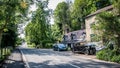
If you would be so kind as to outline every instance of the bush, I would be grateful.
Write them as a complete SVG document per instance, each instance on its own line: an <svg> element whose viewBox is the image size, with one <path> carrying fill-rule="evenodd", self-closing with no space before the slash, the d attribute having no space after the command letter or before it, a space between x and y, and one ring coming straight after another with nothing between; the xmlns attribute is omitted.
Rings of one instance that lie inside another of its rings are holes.
<svg viewBox="0 0 120 68"><path fill-rule="evenodd" d="M29 44L28 47L31 48L35 48L36 45L33 43L31 44Z"/></svg>
<svg viewBox="0 0 120 68"><path fill-rule="evenodd" d="M112 57L111 54L111 52L112 51L108 50L105 49L97 53L97 58L103 60L109 61Z"/></svg>
<svg viewBox="0 0 120 68"><path fill-rule="evenodd" d="M105 60L106 61L110 61L120 63L120 54L118 54L117 50L104 49L104 50L99 51L96 55L98 59Z"/></svg>
<svg viewBox="0 0 120 68"><path fill-rule="evenodd" d="M54 44L50 43L46 43L45 48L52 48L52 45Z"/></svg>
<svg viewBox="0 0 120 68"><path fill-rule="evenodd" d="M17 46L22 44L24 41L24 39L18 37L16 40L16 44Z"/></svg>
<svg viewBox="0 0 120 68"><path fill-rule="evenodd" d="M120 63L120 55L118 56L116 55L115 54L111 60L113 62L115 62Z"/></svg>

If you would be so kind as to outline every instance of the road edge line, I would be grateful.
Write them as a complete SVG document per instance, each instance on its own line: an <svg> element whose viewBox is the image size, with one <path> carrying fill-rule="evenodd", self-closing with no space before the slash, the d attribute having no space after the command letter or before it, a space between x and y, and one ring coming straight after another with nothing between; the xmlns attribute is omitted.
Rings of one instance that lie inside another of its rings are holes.
<svg viewBox="0 0 120 68"><path fill-rule="evenodd" d="M23 62L25 63L25 68L30 68L30 67L25 56L21 50L19 49L21 48L18 48L21 53Z"/></svg>

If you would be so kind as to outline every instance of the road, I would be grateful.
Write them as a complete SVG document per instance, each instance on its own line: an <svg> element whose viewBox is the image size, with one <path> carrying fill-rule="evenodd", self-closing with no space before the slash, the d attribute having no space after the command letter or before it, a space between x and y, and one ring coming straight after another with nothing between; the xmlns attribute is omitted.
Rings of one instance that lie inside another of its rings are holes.
<svg viewBox="0 0 120 68"><path fill-rule="evenodd" d="M82 55L76 55L71 52L67 51L57 52L59 51L54 51L51 49L36 49L24 48L19 49L21 50L26 58L27 61L30 68L120 68L120 65L115 63L108 62L102 61L95 59L91 59L87 57L89 56L85 55L84 56Z"/></svg>

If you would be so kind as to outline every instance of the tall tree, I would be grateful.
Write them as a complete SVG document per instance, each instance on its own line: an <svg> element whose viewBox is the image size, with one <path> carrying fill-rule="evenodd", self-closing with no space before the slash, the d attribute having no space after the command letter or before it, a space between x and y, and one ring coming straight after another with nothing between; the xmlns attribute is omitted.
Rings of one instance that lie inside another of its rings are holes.
<svg viewBox="0 0 120 68"><path fill-rule="evenodd" d="M55 43L62 40L62 36L61 31L57 24L55 24L51 26L51 31L52 29L51 35L54 43Z"/></svg>
<svg viewBox="0 0 120 68"><path fill-rule="evenodd" d="M64 34L66 29L64 28L69 28L70 26L70 20L69 16L70 18L69 12L70 14L69 9L69 7L67 3L66 2L62 2L58 4L54 12L54 18L55 22L61 30L61 34Z"/></svg>
<svg viewBox="0 0 120 68"><path fill-rule="evenodd" d="M9 22L11 22L15 21L16 19L16 14L18 13L23 13L27 7L27 3L23 1L19 0L5 0L7 1L1 0L3 1L0 1L1 4L0 5L1 10L0 11L0 41L2 38L2 34L4 29L6 28L7 24L9 24ZM18 15L20 16L21 14ZM14 22L14 23L15 23L16 22Z"/></svg>
<svg viewBox="0 0 120 68"><path fill-rule="evenodd" d="M95 1L93 0L75 0L74 5L73 3L73 8L71 13L72 23L71 22L72 26L73 31L74 30L78 30L84 28L85 18L84 20L85 16L86 16L92 12L94 12L96 9L95 5Z"/></svg>
<svg viewBox="0 0 120 68"><path fill-rule="evenodd" d="M18 19L22 18L22 16L26 14L26 9L28 8L28 4L26 3L30 0L23 0L25 1L21 0L1 0L0 3L0 10L1 8L0 13L0 50L1 48L1 41L2 39L2 43L8 40L5 40L6 38L3 33L8 33L8 34L12 36L10 37L9 35L9 41L11 38L15 38L14 34L17 33L13 30L11 29L15 29L16 31L16 27L14 28L11 27L15 25L16 25L17 21L17 18L20 18ZM6 36L8 36L7 34ZM9 32L6 32L7 31ZM11 43L12 45L12 42Z"/></svg>
<svg viewBox="0 0 120 68"><path fill-rule="evenodd" d="M47 40L47 33L45 33L49 30L48 27L49 29L48 17L47 19L48 15L48 11L45 10L46 6L45 2L46 4L47 2L48 1L44 2L46 1L42 2L39 2L37 3L38 9L33 13L32 20L27 26L25 30L26 34L26 38L29 43L34 43L36 45L42 45L44 47L43 45L45 44L44 41Z"/></svg>

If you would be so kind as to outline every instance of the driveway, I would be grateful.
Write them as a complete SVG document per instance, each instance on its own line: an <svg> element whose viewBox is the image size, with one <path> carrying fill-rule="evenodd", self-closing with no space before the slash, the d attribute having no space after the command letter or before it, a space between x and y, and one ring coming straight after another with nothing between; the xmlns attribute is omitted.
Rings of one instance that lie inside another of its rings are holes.
<svg viewBox="0 0 120 68"><path fill-rule="evenodd" d="M29 67L30 68L120 68L120 64L114 63L103 61L102 61L95 59L95 57L85 55L81 54L83 55L79 54L73 54L73 53L68 51L64 51L58 52L59 51L54 51L51 49L36 49L24 48L20 48L20 49L23 53L27 61L27 63Z"/></svg>

